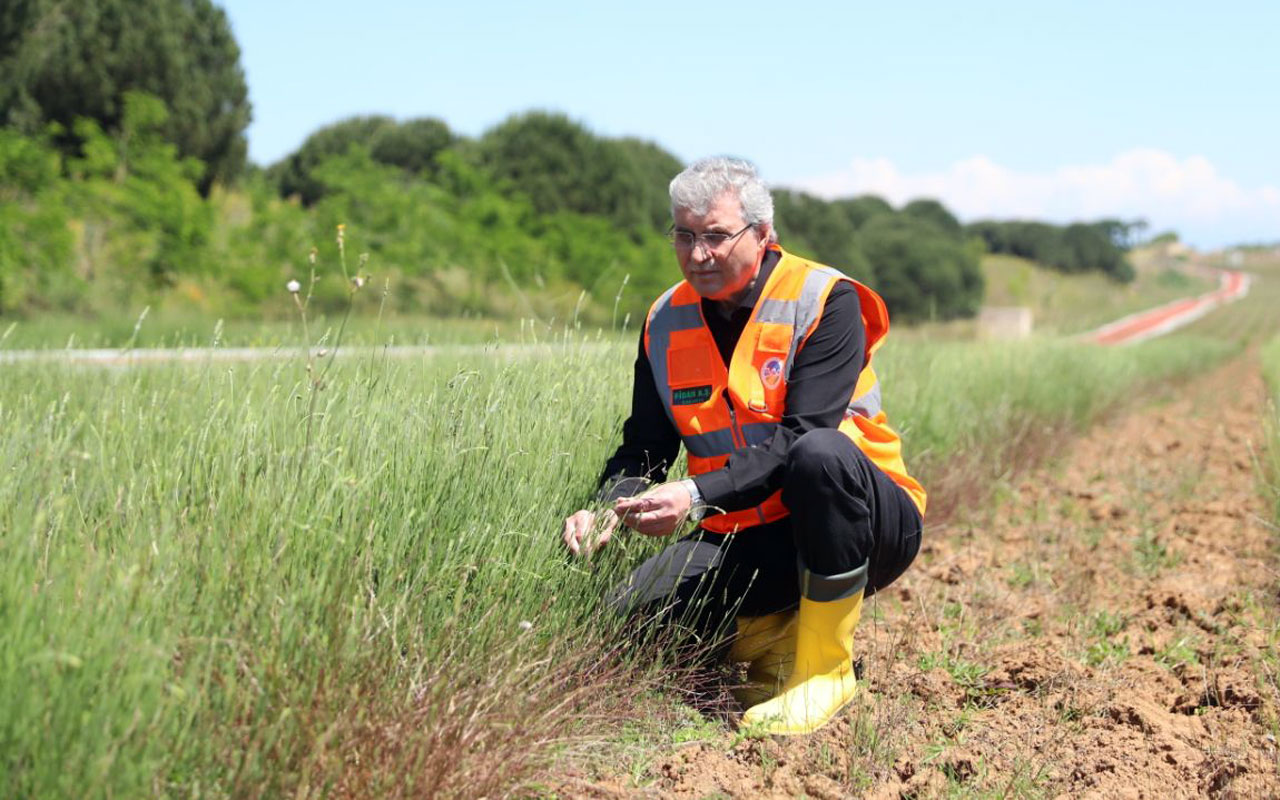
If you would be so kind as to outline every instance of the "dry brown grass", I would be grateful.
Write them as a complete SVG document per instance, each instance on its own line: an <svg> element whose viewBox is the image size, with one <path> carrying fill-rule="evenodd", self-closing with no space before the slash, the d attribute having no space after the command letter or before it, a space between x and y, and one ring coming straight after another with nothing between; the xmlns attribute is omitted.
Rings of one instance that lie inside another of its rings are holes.
<svg viewBox="0 0 1280 800"><path fill-rule="evenodd" d="M522 785L592 718L591 701L610 694L628 672L614 654L591 653L560 642L535 655L518 646L497 654L478 670L475 660L445 657L432 666L425 678L400 704L362 709L357 703L349 711L343 742L337 747L342 759L333 793L338 798L434 798L507 796Z"/></svg>
<svg viewBox="0 0 1280 800"><path fill-rule="evenodd" d="M602 619L595 633L585 632L583 641L562 639L537 644L530 635L504 651L491 653L488 663L477 669L475 654L445 656L435 663L399 703L372 699L386 696L377 686L382 676L370 675L350 689L350 701L329 730L319 737L315 773L323 776L324 795L339 798L489 798L538 795L551 785L565 785L563 766L616 749L621 728L645 709L653 710L652 698L697 685L702 660L697 644L680 648L642 632L618 632L616 624ZM676 666L657 663L662 658L678 659Z"/></svg>

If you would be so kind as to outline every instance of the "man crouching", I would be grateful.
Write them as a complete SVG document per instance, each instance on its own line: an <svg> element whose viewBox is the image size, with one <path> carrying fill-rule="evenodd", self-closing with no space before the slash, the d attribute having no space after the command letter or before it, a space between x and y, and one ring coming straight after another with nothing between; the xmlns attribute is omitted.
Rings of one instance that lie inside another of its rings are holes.
<svg viewBox="0 0 1280 800"><path fill-rule="evenodd" d="M623 441L602 472L602 500L614 503L601 520L585 509L566 518L562 535L569 550L578 555L607 543L618 522L644 535L667 536L686 519L700 520L698 529L640 566L610 600L627 613L660 601L707 633L726 629L736 613L731 659L749 662L743 723L772 734L804 734L824 726L856 694L852 644L863 599L900 577L919 551L926 493L905 469L899 438L881 407L881 387L872 368L872 354L882 345L889 326L886 305L875 292L834 269L793 256L779 246L773 227L773 199L752 164L735 158L710 158L693 163L670 183L673 225L670 237L684 279L654 301L645 322L635 366L631 415L623 426ZM689 478L648 488L650 481L663 481L682 444L687 452Z"/></svg>

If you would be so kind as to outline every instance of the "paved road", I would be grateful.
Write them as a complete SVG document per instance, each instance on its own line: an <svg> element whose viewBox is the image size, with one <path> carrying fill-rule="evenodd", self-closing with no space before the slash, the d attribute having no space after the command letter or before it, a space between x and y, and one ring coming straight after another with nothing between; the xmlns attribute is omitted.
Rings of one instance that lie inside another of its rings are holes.
<svg viewBox="0 0 1280 800"><path fill-rule="evenodd" d="M21 363L44 362L112 366L131 366L154 363L187 362L194 363L217 362L236 362L302 358L301 347L268 347L219 348L199 347L183 348L117 349L0 350L0 365ZM595 349L610 346L602 341L567 345L556 343L522 344L500 344L368 346L342 346L334 355L339 358L382 356L396 358L447 356L495 355L506 358L550 355L564 351L565 347ZM313 348L312 352L321 358L330 356L328 348Z"/></svg>

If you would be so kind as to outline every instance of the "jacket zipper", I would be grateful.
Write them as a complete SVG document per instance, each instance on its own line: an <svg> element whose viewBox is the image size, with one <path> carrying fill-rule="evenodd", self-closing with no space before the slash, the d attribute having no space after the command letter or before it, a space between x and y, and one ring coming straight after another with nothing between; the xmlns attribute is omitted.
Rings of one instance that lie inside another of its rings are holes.
<svg viewBox="0 0 1280 800"><path fill-rule="evenodd" d="M745 438L738 424L735 410L726 388L724 394L724 398L729 412L731 423L731 432L737 447L746 447ZM758 505L754 509L760 524L766 523L767 519L762 505Z"/></svg>
<svg viewBox="0 0 1280 800"><path fill-rule="evenodd" d="M741 448L746 447L745 437L738 424L735 410L726 388L723 394L724 399L728 408L731 424L731 433L736 447Z"/></svg>

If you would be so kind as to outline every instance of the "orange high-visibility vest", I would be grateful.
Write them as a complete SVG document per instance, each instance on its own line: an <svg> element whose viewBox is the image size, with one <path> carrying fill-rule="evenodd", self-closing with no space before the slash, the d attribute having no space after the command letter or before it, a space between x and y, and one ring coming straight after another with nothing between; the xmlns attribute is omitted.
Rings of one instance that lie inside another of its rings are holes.
<svg viewBox="0 0 1280 800"><path fill-rule="evenodd" d="M866 338L865 361L840 428L881 470L906 491L923 516L927 493L906 471L898 434L891 428L880 404L880 387L870 361L890 326L886 306L878 294L834 269L795 257L772 245L781 254L726 367L702 315L700 296L686 280L666 291L650 308L645 333L645 347L658 390L686 449L691 476L722 468L736 449L763 445L773 434L784 413L788 379L795 357L819 322L831 290L840 280L852 283L858 293ZM710 516L702 520L702 528L719 533L730 533L787 516L779 490L757 507Z"/></svg>

